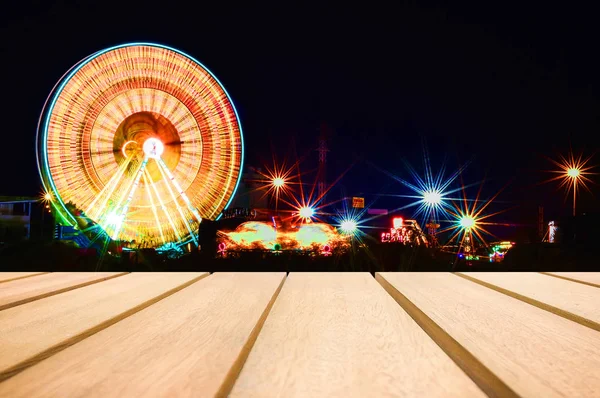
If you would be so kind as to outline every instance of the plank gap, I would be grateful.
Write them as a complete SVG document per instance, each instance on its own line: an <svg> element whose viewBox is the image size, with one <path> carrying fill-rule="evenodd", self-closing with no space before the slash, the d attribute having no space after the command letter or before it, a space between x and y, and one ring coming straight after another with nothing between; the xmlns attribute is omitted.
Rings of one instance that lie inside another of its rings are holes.
<svg viewBox="0 0 600 398"><path fill-rule="evenodd" d="M515 392L497 376L456 340L446 332L381 275L377 272L375 278L386 291L411 317L429 336L473 381L478 387L490 397L502 397L519 398L519 395Z"/></svg>
<svg viewBox="0 0 600 398"><path fill-rule="evenodd" d="M600 331L600 324L591 320L545 303L498 286L472 277L461 273L452 273L455 275L493 290L536 307L549 312L555 315L560 316L569 320L590 328L597 331Z"/></svg>
<svg viewBox="0 0 600 398"><path fill-rule="evenodd" d="M548 272L540 272L541 274L549 276L556 278L565 280L590 286L600 288L600 284L596 284L594 283L576 279Z"/></svg>
<svg viewBox="0 0 600 398"><path fill-rule="evenodd" d="M247 341L242 348L237 358L232 365L223 382L219 390L215 393L215 397L228 397L231 392L236 381L253 347L274 304L277 299L282 288L288 276L286 274L262 314L249 336Z"/></svg>
<svg viewBox="0 0 600 398"><path fill-rule="evenodd" d="M33 272L28 275L24 275L18 276L12 278L6 279L0 279L0 283L1 283L9 282L21 279L28 278L36 276L51 273L49 272L39 272L37 273ZM0 273L0 278L2 275L2 273ZM8 272L11 273L13 272Z"/></svg>
<svg viewBox="0 0 600 398"><path fill-rule="evenodd" d="M4 304L0 304L0 311L3 310L25 304L34 301L70 291L97 283L105 281L121 276L128 274L128 272L123 272L119 273L115 273L114 275L108 275L105 277L92 280L69 286L55 290L46 292L41 294L35 295L11 302Z"/></svg>

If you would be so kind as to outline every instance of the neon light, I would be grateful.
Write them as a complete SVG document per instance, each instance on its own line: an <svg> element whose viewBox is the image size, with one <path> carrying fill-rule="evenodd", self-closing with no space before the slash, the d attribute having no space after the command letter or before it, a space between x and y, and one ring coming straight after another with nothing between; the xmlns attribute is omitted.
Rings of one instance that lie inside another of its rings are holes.
<svg viewBox="0 0 600 398"><path fill-rule="evenodd" d="M128 141L123 145L122 150L123 156L127 158L128 157L126 153L126 149L127 145L134 143L134 144L138 142L135 141Z"/></svg>
<svg viewBox="0 0 600 398"><path fill-rule="evenodd" d="M400 217L397 217L393 218L393 228L396 229L401 229L403 225L403 219Z"/></svg>

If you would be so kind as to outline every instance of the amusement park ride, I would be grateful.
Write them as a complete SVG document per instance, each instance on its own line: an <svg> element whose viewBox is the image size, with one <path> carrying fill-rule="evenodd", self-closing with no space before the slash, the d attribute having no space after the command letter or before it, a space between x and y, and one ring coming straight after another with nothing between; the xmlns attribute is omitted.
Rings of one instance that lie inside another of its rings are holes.
<svg viewBox="0 0 600 398"><path fill-rule="evenodd" d="M56 84L44 106L38 126L37 147L38 166L45 190L60 225L79 232L92 244L104 245L108 242L118 242L124 246L159 248L166 246L198 246L198 228L203 219L214 220L226 209L236 190L243 161L243 143L241 125L232 101L219 81L202 64L180 51L161 45L146 43L132 43L109 48L90 55L72 67Z"/></svg>
<svg viewBox="0 0 600 398"><path fill-rule="evenodd" d="M395 217L392 221L393 225L389 232L383 232L381 235L381 243L397 242L407 245L422 245L430 247L431 243L424 234L416 220L404 220L400 217Z"/></svg>

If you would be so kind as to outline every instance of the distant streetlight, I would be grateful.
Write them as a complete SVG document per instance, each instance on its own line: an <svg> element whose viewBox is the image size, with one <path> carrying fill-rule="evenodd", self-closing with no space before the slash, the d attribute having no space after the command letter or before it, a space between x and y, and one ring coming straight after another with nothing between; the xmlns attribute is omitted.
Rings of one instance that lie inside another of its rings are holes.
<svg viewBox="0 0 600 398"><path fill-rule="evenodd" d="M576 217L576 208L577 188L581 186L589 190L586 184L593 182L586 176L592 174L597 174L589 171L597 166L588 164L590 161L593 155L586 158L583 157L583 154L575 155L571 150L566 157L559 154L559 158L556 160L549 158L547 159L558 167L557 169L548 171L557 175L544 182L547 182L559 180L560 183L559 187L567 187L567 194L569 189L573 186L573 216Z"/></svg>
<svg viewBox="0 0 600 398"><path fill-rule="evenodd" d="M285 184L285 180L281 177L277 177L272 180L272 185L276 188L282 188Z"/></svg>
<svg viewBox="0 0 600 398"><path fill-rule="evenodd" d="M580 170L576 168L571 168L567 170L567 175L572 178L577 178L580 174Z"/></svg>
<svg viewBox="0 0 600 398"><path fill-rule="evenodd" d="M313 217L314 213L314 209L308 206L304 206L299 209L299 213L300 217L305 218L303 219L309 220Z"/></svg>
<svg viewBox="0 0 600 398"><path fill-rule="evenodd" d="M341 222L340 227L341 231L346 234L354 234L356 231L358 226L357 222L353 219L346 219Z"/></svg>
<svg viewBox="0 0 600 398"><path fill-rule="evenodd" d="M428 191L424 193L423 197L423 201L424 201L426 205L433 207L438 206L441 204L442 200L442 196L440 192L435 190L431 190L433 191Z"/></svg>
<svg viewBox="0 0 600 398"><path fill-rule="evenodd" d="M476 222L474 218L470 216L466 215L465 214L459 221L461 227L466 230L469 230L475 226Z"/></svg>

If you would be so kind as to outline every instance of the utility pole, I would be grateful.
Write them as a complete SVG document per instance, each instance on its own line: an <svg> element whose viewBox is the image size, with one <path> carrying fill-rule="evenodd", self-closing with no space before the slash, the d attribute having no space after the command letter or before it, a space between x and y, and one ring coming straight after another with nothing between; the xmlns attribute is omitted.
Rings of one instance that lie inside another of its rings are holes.
<svg viewBox="0 0 600 398"><path fill-rule="evenodd" d="M577 181L578 180L574 179L573 184L573 217L577 216L576 215L576 197Z"/></svg>
<svg viewBox="0 0 600 398"><path fill-rule="evenodd" d="M323 123L321 126L321 134L319 140L319 144L317 150L319 154L318 184L318 196L320 203L324 200L326 189L326 173L327 153L329 150L327 147L327 140L326 127Z"/></svg>

